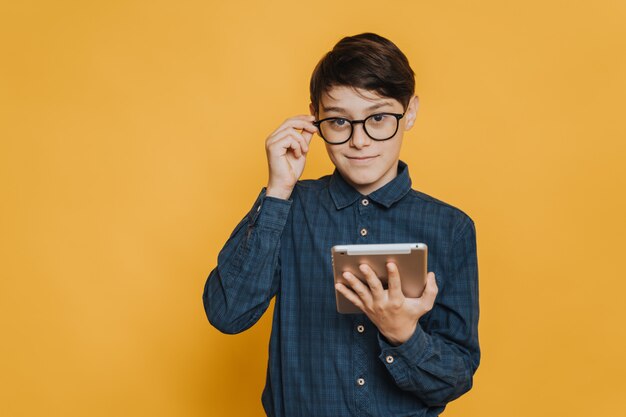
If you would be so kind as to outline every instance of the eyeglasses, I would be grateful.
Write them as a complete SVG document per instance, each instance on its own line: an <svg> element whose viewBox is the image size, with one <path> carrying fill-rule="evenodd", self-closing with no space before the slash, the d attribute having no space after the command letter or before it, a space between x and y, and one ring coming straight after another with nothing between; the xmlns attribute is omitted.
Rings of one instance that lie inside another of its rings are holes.
<svg viewBox="0 0 626 417"><path fill-rule="evenodd" d="M403 117L405 113L400 114L396 113L379 113L373 114L362 120L351 120L344 118L335 117L327 118L313 122L323 140L332 145L337 145L345 143L351 138L354 128L354 124L362 123L365 133L372 139L378 141L384 141L393 138L398 130L399 120Z"/></svg>

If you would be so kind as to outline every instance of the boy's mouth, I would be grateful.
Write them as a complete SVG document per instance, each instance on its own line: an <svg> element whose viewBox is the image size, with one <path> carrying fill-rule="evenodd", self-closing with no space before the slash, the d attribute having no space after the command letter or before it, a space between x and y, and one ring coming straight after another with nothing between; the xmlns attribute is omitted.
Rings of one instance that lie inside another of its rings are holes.
<svg viewBox="0 0 626 417"><path fill-rule="evenodd" d="M374 155L370 156L361 156L357 157L345 156L349 159L356 160L366 160L371 159L377 156L378 155Z"/></svg>
<svg viewBox="0 0 626 417"><path fill-rule="evenodd" d="M355 167L360 166L369 166L375 162L373 162L379 155L351 157L346 155L346 157L351 165Z"/></svg>

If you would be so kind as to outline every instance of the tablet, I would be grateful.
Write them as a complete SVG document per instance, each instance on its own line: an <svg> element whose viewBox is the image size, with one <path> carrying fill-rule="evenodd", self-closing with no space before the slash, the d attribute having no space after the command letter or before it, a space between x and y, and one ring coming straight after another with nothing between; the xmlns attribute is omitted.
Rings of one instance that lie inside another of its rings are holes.
<svg viewBox="0 0 626 417"><path fill-rule="evenodd" d="M331 248L331 253L334 277L334 282L349 285L342 275L344 271L349 271L362 281L366 282L364 274L360 270L358 266L362 263L368 264L382 281L383 287L387 289L387 273L386 262L394 262L398 267L402 291L405 296L415 298L420 297L426 284L427 266L427 245L423 243L399 243L395 244L370 244L348 245L336 245ZM339 313L346 314L362 313L362 311L335 289L337 310Z"/></svg>

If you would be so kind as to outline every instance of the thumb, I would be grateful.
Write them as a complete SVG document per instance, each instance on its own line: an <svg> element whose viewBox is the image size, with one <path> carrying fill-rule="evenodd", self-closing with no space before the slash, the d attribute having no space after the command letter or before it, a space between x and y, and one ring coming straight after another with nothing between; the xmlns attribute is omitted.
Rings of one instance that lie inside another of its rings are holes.
<svg viewBox="0 0 626 417"><path fill-rule="evenodd" d="M302 135L305 140L308 146L314 133L306 130L302 130Z"/></svg>
<svg viewBox="0 0 626 417"><path fill-rule="evenodd" d="M432 309L435 300L438 293L438 289L435 278L435 274L433 272L429 272L427 276L426 285L422 294L419 299L419 303L424 313L429 311Z"/></svg>

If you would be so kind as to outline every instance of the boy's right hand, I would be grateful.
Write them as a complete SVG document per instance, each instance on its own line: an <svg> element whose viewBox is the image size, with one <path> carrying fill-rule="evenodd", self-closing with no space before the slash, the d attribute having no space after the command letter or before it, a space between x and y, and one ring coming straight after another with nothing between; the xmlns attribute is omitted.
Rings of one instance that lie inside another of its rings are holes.
<svg viewBox="0 0 626 417"><path fill-rule="evenodd" d="M265 145L269 170L269 179L266 191L266 196L288 199L297 181L303 173L310 142L313 135L318 129L312 124L316 116L308 115L300 115L286 119L266 140Z"/></svg>

